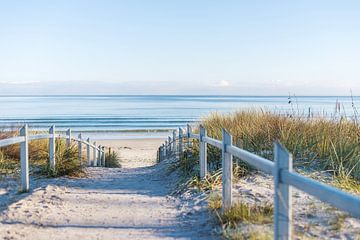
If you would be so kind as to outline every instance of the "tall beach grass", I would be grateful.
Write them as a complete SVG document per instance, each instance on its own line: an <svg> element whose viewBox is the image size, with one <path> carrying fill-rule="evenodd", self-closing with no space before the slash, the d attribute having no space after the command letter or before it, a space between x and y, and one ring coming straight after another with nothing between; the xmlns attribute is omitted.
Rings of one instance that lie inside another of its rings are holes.
<svg viewBox="0 0 360 240"><path fill-rule="evenodd" d="M273 159L273 141L278 140L284 144L289 151L294 155L294 164L298 166L310 167L328 171L338 176L345 177L351 177L360 181L360 127L357 121L344 117L329 119L319 117L315 118L308 118L292 116L285 116L265 111L257 110L248 110L227 114L214 113L202 120L202 123L207 130L207 134L211 137L221 139L221 129L224 128L228 130L233 137L234 144L238 145L247 150L269 159Z"/></svg>

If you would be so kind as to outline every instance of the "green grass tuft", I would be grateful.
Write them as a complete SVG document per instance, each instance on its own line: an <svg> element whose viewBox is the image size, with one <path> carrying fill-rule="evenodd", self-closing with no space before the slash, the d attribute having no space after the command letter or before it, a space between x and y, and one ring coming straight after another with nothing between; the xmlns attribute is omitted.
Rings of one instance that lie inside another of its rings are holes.
<svg viewBox="0 0 360 240"><path fill-rule="evenodd" d="M112 168L120 168L121 166L120 162L120 158L117 152L113 151L105 154L105 167Z"/></svg>

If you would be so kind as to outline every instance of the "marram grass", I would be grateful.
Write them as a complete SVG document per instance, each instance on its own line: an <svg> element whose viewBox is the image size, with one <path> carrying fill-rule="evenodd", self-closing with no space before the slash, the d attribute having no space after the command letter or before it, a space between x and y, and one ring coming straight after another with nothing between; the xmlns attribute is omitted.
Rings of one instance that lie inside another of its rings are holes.
<svg viewBox="0 0 360 240"><path fill-rule="evenodd" d="M294 165L309 166L333 172L335 175L343 177L350 177L360 180L360 127L357 121L344 118L336 119L291 117L283 116L268 112L252 110L254 111L241 111L229 114L221 114L215 113L203 119L202 123L207 130L209 136L217 139L221 139L221 129L224 128L232 134L234 144L241 145L244 149L270 159L273 159L273 142L278 139L294 155Z"/></svg>

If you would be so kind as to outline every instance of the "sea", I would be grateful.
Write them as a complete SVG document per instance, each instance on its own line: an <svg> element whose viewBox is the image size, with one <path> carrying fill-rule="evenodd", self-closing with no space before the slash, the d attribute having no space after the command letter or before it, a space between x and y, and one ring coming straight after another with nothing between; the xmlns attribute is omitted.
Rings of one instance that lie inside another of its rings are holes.
<svg viewBox="0 0 360 240"><path fill-rule="evenodd" d="M74 132L84 132L96 138L122 139L123 138L162 137L167 136L172 129L185 126L189 123L194 124L213 112L226 113L248 109L260 109L281 114L290 114L295 113L305 115L322 115L330 117L340 113L346 116L353 116L356 112L356 106L360 106L360 97L342 96L222 96L190 95L70 95L58 95L54 96L0 96L0 129L4 130L15 129L27 123L32 130L46 131L50 126L55 125L57 131L63 131L69 128Z"/></svg>

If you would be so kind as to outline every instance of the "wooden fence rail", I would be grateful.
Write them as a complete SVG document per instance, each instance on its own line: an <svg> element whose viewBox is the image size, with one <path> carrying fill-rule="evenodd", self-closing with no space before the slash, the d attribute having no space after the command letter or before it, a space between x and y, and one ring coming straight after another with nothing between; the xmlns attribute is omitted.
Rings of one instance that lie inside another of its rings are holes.
<svg viewBox="0 0 360 240"><path fill-rule="evenodd" d="M56 148L55 139L66 139L66 146L69 148L71 145L71 141L76 141L78 144L78 148L80 165L84 164L83 163L82 156L82 144L85 144L87 148L87 154L88 166L105 166L105 146L96 146L96 143L91 145L89 137L86 142L82 138L81 134L76 138L72 137L71 132L71 128L67 130L65 135L63 134L57 134L55 130L55 126L51 126L49 130L49 134L43 134L29 135L29 130L27 124L21 128L19 132L21 136L17 136L5 139L0 139L0 148L8 146L14 144L20 143L20 156L21 174L20 191L25 192L29 191L29 141L34 140L45 139L49 139L49 162L51 169L55 170L56 164ZM94 160L90 161L91 158L90 153L90 148L93 148L93 159Z"/></svg>
<svg viewBox="0 0 360 240"><path fill-rule="evenodd" d="M292 225L292 186L296 188L344 211L355 217L360 218L360 198L331 186L319 182L305 176L299 174L293 171L293 167L292 154L279 142L274 142L274 161L272 161L247 151L239 147L232 145L232 137L224 128L222 132L222 141L206 136L206 130L203 126L199 125L199 134L192 133L191 126L187 125L187 135L182 134L182 130L180 127L178 136L173 131L173 137L168 139L158 150L159 162L171 156L177 155L181 157L183 153L183 148L178 144L182 144L186 135L189 147L193 139L199 140L199 146L200 178L204 178L207 173L207 144L214 146L222 151L222 166L223 170L222 179L222 211L229 209L232 204L232 177L233 155L255 168L273 176L274 180L274 239L291 239ZM172 144L172 151L169 150Z"/></svg>

